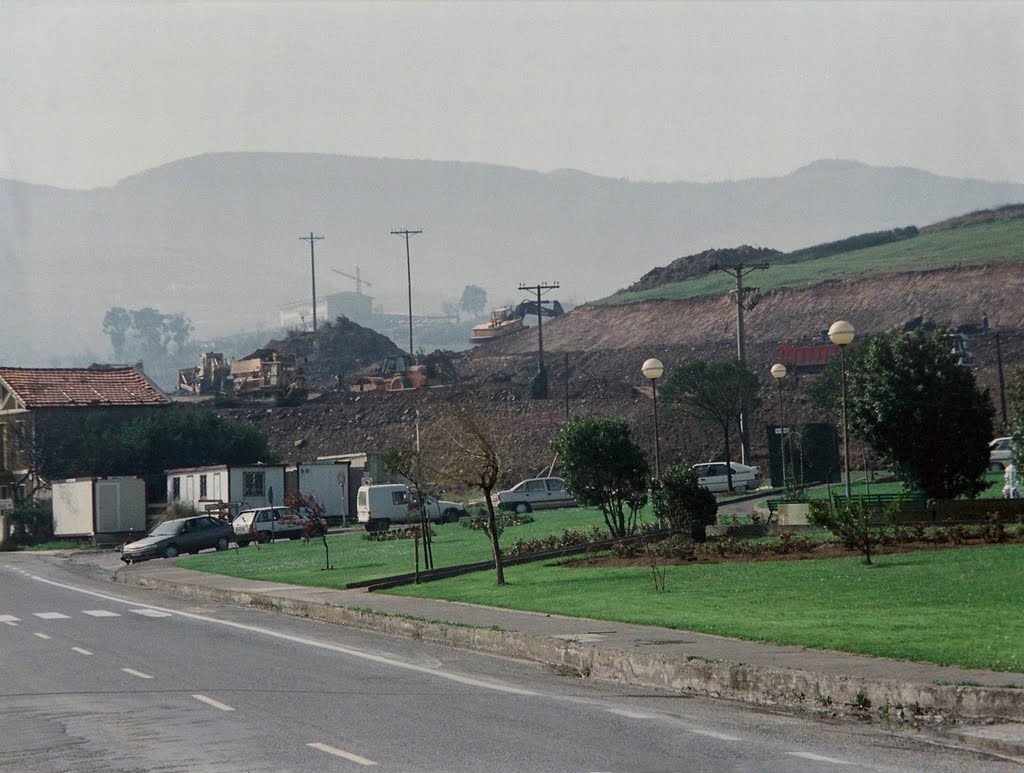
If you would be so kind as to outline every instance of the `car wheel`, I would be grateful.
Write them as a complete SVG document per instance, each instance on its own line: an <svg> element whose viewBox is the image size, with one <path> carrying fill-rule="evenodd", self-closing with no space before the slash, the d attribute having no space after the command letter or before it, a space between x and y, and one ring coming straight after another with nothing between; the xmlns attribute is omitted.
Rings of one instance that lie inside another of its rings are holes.
<svg viewBox="0 0 1024 773"><path fill-rule="evenodd" d="M223 551L228 549L229 543L227 537L221 537L218 541L215 547L216 551Z"/></svg>
<svg viewBox="0 0 1024 773"><path fill-rule="evenodd" d="M457 522L459 518L459 511L452 509L447 509L444 514L443 522L452 523Z"/></svg>
<svg viewBox="0 0 1024 773"><path fill-rule="evenodd" d="M1004 465L998 462L994 462L990 464L989 469L994 472L1004 472Z"/></svg>
<svg viewBox="0 0 1024 773"><path fill-rule="evenodd" d="M249 545L249 540L236 540L236 544L238 548L243 548Z"/></svg>
<svg viewBox="0 0 1024 773"><path fill-rule="evenodd" d="M515 505L515 513L520 514L525 514L531 512L531 508L529 504L525 502L520 502Z"/></svg>
<svg viewBox="0 0 1024 773"><path fill-rule="evenodd" d="M165 548L164 553L165 558L173 558L179 556L179 549L174 545L170 545Z"/></svg>

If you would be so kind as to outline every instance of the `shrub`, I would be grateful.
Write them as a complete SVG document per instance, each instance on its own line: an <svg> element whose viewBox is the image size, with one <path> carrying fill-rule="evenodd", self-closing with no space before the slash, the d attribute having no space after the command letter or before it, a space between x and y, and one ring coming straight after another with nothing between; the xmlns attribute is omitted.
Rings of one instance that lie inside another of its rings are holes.
<svg viewBox="0 0 1024 773"><path fill-rule="evenodd" d="M705 542L705 527L714 524L717 510L717 502L714 494L698 485L698 479L694 470L689 466L680 464L669 467L652 486L654 510L660 519L664 519L673 531L681 531L690 535L694 542Z"/></svg>
<svg viewBox="0 0 1024 773"><path fill-rule="evenodd" d="M863 503L858 499L831 502L820 500L810 502L809 523L829 530L841 540L845 547L858 550L864 555L865 563L871 564L871 552L874 546L879 543L886 531L886 527L892 520L892 515L902 504L898 501L880 511Z"/></svg>
<svg viewBox="0 0 1024 773"><path fill-rule="evenodd" d="M13 543L17 545L33 545L48 541L53 537L53 526L52 503L48 501L40 501L32 499L17 506L10 511L9 518L12 525L11 536Z"/></svg>

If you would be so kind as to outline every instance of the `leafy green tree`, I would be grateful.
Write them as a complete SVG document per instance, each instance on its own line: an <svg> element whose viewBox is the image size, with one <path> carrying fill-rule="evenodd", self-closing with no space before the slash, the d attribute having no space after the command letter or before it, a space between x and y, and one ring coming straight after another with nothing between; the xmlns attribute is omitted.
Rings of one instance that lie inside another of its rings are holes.
<svg viewBox="0 0 1024 773"><path fill-rule="evenodd" d="M871 556L873 548L879 543L900 507L899 503L892 503L882 510L872 507L857 499L832 502L825 500L811 501L807 520L812 524L827 529L840 538L846 547L859 550L864 557L864 563L872 564Z"/></svg>
<svg viewBox="0 0 1024 773"><path fill-rule="evenodd" d="M671 529L687 532L695 542L704 542L706 538L705 527L715 523L717 508L717 501L713 493L698 485L698 478L695 472L689 465L674 465L663 471L660 478L653 486L653 501L655 512L668 523Z"/></svg>
<svg viewBox="0 0 1024 773"><path fill-rule="evenodd" d="M153 411L147 415L120 423L112 422L109 413L95 412L86 417L80 431L69 445L65 456L53 463L62 476L94 475L143 475L152 498L164 489L164 470L214 464L246 464L276 461L276 456L269 447L264 433L253 425L230 419L210 411L171 407Z"/></svg>
<svg viewBox="0 0 1024 773"><path fill-rule="evenodd" d="M487 292L482 288L475 285L467 285L464 289L460 301L460 307L475 319L482 316L487 304Z"/></svg>
<svg viewBox="0 0 1024 773"><path fill-rule="evenodd" d="M744 365L735 360L709 363L697 360L685 364L671 374L662 390L662 399L671 406L671 413L682 416L690 416L700 422L720 428L723 437L728 489L733 490L732 478L730 434L734 425L738 428L740 414L745 405L748 412L753 411L760 403L758 378Z"/></svg>
<svg viewBox="0 0 1024 773"><path fill-rule="evenodd" d="M566 424L552 444L558 456L560 468L568 489L581 505L600 507L611 537L622 538L635 531L637 514L647 502L647 489L650 470L645 453L633 439L625 421L603 418L574 419Z"/></svg>
<svg viewBox="0 0 1024 773"><path fill-rule="evenodd" d="M941 329L932 334L894 331L872 337L862 347L854 366L847 369L848 413L851 429L862 437L877 455L889 461L908 489L923 491L929 498L944 499L978 495L986 486L984 477L989 461L988 444L992 436L994 408L987 389L980 389L971 370L957 364L958 355L952 353Z"/></svg>

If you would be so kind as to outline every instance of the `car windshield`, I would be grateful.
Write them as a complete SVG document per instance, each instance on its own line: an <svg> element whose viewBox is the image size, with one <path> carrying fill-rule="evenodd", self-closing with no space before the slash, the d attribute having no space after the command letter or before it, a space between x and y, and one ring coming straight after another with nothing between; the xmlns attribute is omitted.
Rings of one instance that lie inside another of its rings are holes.
<svg viewBox="0 0 1024 773"><path fill-rule="evenodd" d="M150 532L150 536L165 536L177 534L182 524L180 521L169 521L160 524Z"/></svg>

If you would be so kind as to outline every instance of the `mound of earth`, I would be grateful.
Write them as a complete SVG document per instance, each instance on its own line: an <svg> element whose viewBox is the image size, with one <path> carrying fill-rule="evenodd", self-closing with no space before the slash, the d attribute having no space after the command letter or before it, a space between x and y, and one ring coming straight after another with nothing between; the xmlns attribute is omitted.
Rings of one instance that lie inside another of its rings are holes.
<svg viewBox="0 0 1024 773"><path fill-rule="evenodd" d="M712 249L693 255L678 258L666 266L655 268L642 276L640 280L615 294L641 291L668 284L678 283L687 279L706 274L712 265L734 265L740 263L757 263L768 262L771 257L782 254L778 250L743 245L733 249Z"/></svg>

